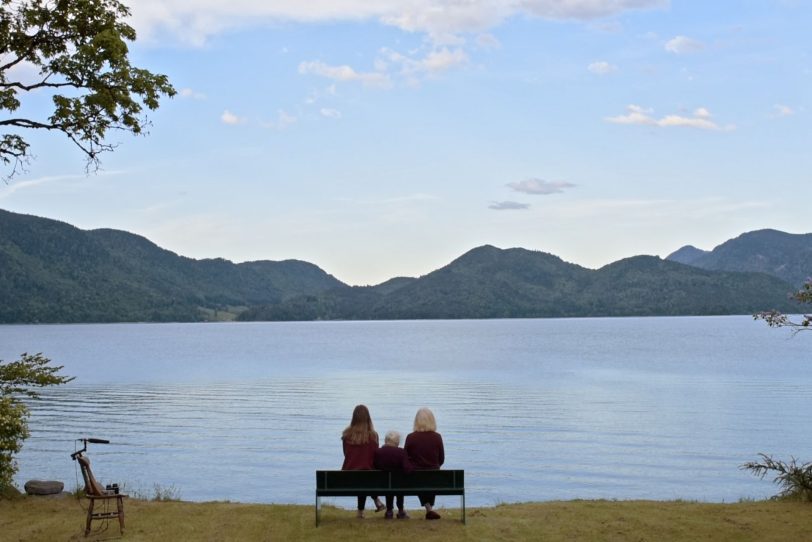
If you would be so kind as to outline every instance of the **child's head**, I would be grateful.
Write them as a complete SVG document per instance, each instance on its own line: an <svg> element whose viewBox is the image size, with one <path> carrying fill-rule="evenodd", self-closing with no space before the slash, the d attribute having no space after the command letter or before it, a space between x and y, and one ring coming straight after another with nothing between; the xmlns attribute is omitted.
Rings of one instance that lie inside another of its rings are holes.
<svg viewBox="0 0 812 542"><path fill-rule="evenodd" d="M400 433L396 431L390 430L385 434L385 440L384 445L389 446L398 447L400 443L400 439L401 437Z"/></svg>

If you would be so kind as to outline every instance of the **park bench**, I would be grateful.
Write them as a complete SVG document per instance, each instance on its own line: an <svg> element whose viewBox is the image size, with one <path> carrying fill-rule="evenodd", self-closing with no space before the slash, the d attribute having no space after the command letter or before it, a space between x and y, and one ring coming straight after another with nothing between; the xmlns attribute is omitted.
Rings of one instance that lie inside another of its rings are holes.
<svg viewBox="0 0 812 542"><path fill-rule="evenodd" d="M408 474L404 473L373 470L356 470L336 471L318 470L316 474L316 527L320 521L320 499L324 497L342 497L368 495L375 495L383 497L389 495L404 495L413 496L425 493L440 495L459 495L461 499L462 522L465 523L465 503L464 470L434 470L414 471Z"/></svg>

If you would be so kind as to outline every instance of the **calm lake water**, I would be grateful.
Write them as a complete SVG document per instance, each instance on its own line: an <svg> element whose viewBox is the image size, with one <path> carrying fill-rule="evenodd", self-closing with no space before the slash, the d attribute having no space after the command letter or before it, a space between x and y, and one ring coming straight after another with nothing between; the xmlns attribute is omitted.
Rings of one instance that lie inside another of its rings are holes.
<svg viewBox="0 0 812 542"><path fill-rule="evenodd" d="M31 435L19 457L19 485L32 478L64 480L69 489L76 485L75 465L69 458L78 437L109 438L111 445L89 445L95 473L104 482L126 483L128 489L151 493L154 484L178 489L183 499L312 504L315 469L341 468L342 456L339 437L357 403L368 404L380 434L392 428L408 434L417 407L433 408L446 446L447 468L466 469L467 501L470 505L579 498L736 500L775 494L773 485L737 468L761 452L812 460L812 337L769 328L747 316L731 317L559 319L443 321L0 326L0 360L16 359L22 351L43 352L77 379L67 386L44 391L43 400L32 404ZM450 497L447 506L458 506L458 498Z"/></svg>

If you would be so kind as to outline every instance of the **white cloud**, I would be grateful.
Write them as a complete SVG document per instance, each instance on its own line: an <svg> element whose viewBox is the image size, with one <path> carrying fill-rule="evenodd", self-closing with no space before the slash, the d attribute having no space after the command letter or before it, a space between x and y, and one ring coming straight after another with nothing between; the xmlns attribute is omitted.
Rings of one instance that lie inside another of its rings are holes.
<svg viewBox="0 0 812 542"><path fill-rule="evenodd" d="M320 108L320 114L324 117L334 119L339 119L342 117L342 113L336 109L326 108Z"/></svg>
<svg viewBox="0 0 812 542"><path fill-rule="evenodd" d="M410 32L425 34L434 44L461 45L459 34L483 32L500 24L511 17L536 16L549 19L589 21L618 14L625 11L666 7L669 0L384 0L276 0L272 2L265 0L195 0L138 0L132 3L132 22L142 38L156 40L168 34L181 41L201 46L208 37L233 28L290 21L304 23L318 23L332 21L359 21L372 20Z"/></svg>
<svg viewBox="0 0 812 542"><path fill-rule="evenodd" d="M568 182L552 181L548 181L536 178L532 178L521 181L508 183L507 186L518 192L536 195L548 195L562 192L566 189L575 187L576 185Z"/></svg>
<svg viewBox="0 0 812 542"><path fill-rule="evenodd" d="M592 73L599 75L605 75L617 71L617 66L605 61L597 61L588 65L587 69Z"/></svg>
<svg viewBox="0 0 812 542"><path fill-rule="evenodd" d="M686 116L671 114L658 119L653 116L653 110L641 107L637 105L628 105L626 114L612 117L606 117L604 120L611 123L633 125L643 125L665 127L689 127L708 130L731 130L735 129L735 125L728 125L722 127L712 120L712 116L709 110L703 107L695 109L692 116Z"/></svg>
<svg viewBox="0 0 812 542"><path fill-rule="evenodd" d="M496 210L524 210L529 208L530 204L523 203L511 201L504 201L500 202L492 202L488 207L489 209Z"/></svg>
<svg viewBox="0 0 812 542"><path fill-rule="evenodd" d="M780 104L775 104L773 107L773 116L778 117L786 117L794 115L796 113L794 109L786 105Z"/></svg>
<svg viewBox="0 0 812 542"><path fill-rule="evenodd" d="M606 121L618 124L645 124L652 125L657 123L657 121L649 115L653 112L653 110L632 104L627 106L627 114L604 118Z"/></svg>
<svg viewBox="0 0 812 542"><path fill-rule="evenodd" d="M201 100L206 100L206 95L202 93L196 91L190 88L183 88L179 90L178 94L181 98Z"/></svg>
<svg viewBox="0 0 812 542"><path fill-rule="evenodd" d="M700 51L705 48L703 43L688 37L679 35L675 37L667 42L665 46L666 51L676 54L680 54L696 52Z"/></svg>
<svg viewBox="0 0 812 542"><path fill-rule="evenodd" d="M245 119L238 116L228 110L224 110L220 118L222 123L229 125L237 125L245 122Z"/></svg>
<svg viewBox="0 0 812 542"><path fill-rule="evenodd" d="M298 69L299 73L305 75L316 75L341 82L360 82L366 85L371 86L386 87L391 86L391 82L387 73L377 72L358 72L348 65L334 66L329 65L320 61L300 62Z"/></svg>

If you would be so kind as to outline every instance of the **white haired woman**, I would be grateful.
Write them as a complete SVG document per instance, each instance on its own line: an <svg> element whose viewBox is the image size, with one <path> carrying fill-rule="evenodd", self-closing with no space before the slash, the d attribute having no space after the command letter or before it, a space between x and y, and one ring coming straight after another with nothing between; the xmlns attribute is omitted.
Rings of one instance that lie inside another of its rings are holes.
<svg viewBox="0 0 812 542"><path fill-rule="evenodd" d="M404 448L413 467L417 470L435 470L440 468L444 462L444 447L441 435L436 432L437 426L434 415L430 409L422 408L417 411L414 422L413 432L407 436ZM435 494L420 494L419 498L421 506L425 507L427 520L440 519L440 515L433 509L435 502Z"/></svg>

